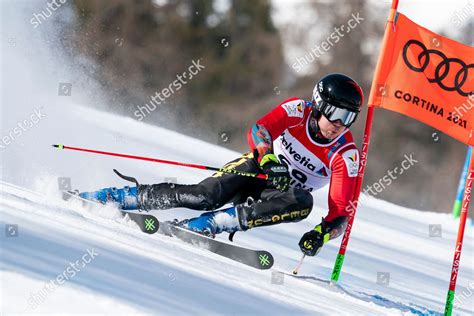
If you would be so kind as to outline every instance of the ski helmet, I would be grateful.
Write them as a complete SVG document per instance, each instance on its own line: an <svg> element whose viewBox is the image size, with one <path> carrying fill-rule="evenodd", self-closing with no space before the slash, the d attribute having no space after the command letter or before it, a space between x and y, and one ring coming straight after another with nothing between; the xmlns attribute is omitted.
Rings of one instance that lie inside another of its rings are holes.
<svg viewBox="0 0 474 316"><path fill-rule="evenodd" d="M313 112L315 115L320 113L326 117L329 121L333 122L340 120L342 124L348 127L355 121L363 103L363 93L361 87L351 78L345 75L337 73L325 75L316 85L313 90L312 101Z"/></svg>

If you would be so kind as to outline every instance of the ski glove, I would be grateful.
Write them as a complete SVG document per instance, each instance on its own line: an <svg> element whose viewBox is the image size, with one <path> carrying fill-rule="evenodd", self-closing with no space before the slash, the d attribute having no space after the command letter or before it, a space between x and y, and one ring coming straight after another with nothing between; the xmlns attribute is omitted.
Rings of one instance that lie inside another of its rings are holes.
<svg viewBox="0 0 474 316"><path fill-rule="evenodd" d="M267 186L275 188L282 192L288 191L290 184L291 179L288 171L288 167L284 164L280 163L277 158L274 154L267 154L260 160L260 167L268 177L267 182Z"/></svg>
<svg viewBox="0 0 474 316"><path fill-rule="evenodd" d="M302 252L306 255L310 256L314 256L319 253L322 247L330 238L330 233L326 231L323 227L323 223L318 225L311 231L305 233L300 240L299 245Z"/></svg>

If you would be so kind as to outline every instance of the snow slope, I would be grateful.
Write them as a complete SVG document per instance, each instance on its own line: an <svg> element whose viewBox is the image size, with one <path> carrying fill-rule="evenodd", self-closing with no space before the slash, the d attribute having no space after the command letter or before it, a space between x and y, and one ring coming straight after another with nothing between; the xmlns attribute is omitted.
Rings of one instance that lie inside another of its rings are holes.
<svg viewBox="0 0 474 316"><path fill-rule="evenodd" d="M306 258L298 277L283 274L283 284L272 284L272 273L280 271L288 274L301 258L297 243L301 235L319 222L326 209L326 191L315 192L315 207L307 221L257 229L235 235L235 242L241 245L269 250L275 256L275 267L270 271L259 271L164 236L142 234L133 224L122 219L114 209L98 211L86 210L76 203L61 201L57 191L57 177L70 177L73 187L83 190L94 189L107 185L125 185L110 170L115 167L127 174L132 174L144 183L160 182L166 177L175 177L179 182L190 183L200 180L207 172L137 161L56 150L48 145L57 142L66 144L219 166L238 155L234 152L166 130L110 114L68 104L68 111L50 111L49 118L55 125L38 124L34 133L42 137L32 139L25 137L24 142L31 141L36 153L28 152L30 145L23 146L23 154L32 156L34 166L24 165L25 176L1 181L0 215L1 227L7 224L19 224L18 237L1 236L0 268L1 278L1 312L86 312L174 314L299 314L436 314L443 311L458 223L448 215L411 210L372 198L359 209L340 282L336 287L327 284L341 239L327 244L317 258ZM465 296L455 313L472 314L474 304L469 284L473 282L473 263L472 226L467 226L457 293ZM83 257L92 248L99 254L65 283L38 296L45 285L64 272L70 263ZM176 209L154 213L159 219L180 218L198 215L196 211ZM442 238L429 238L429 224L442 224ZM389 285L377 284L377 272L389 273ZM14 161L17 148L12 146L4 152L4 158ZM17 183L30 188L26 189L9 183ZM150 135L146 141L140 135Z"/></svg>
<svg viewBox="0 0 474 316"><path fill-rule="evenodd" d="M272 272L290 272L301 257L297 244L301 235L319 222L327 210L326 191L315 192L315 206L309 218L303 222L256 229L235 235L236 244L268 250L275 256L275 265L272 271L258 271L164 236L142 234L132 223L125 220L113 209L96 211L86 210L77 204L63 202L58 195L58 177L70 178L73 188L91 190L107 186L122 186L127 184L112 173L112 167L136 177L143 183L157 183L171 177L181 183L193 183L208 175L205 171L173 167L150 163L53 149L50 145L56 143L218 166L236 157L237 153L166 130L90 108L106 108L107 104L101 100L102 90L92 79L100 69L73 51L64 48L64 31L73 25L74 15L71 5L64 5L34 29L29 20L46 9L46 1L0 0L0 69L0 180L0 312L5 314L26 312L59 313L101 313L118 314L141 313L166 315L213 314L253 315L262 313L279 315L298 314L377 314L436 314L443 311L458 223L448 215L414 211L378 200L369 200L359 208L339 285L327 285L341 239L329 242L316 258L306 258L298 277L284 274L282 284L272 284ZM468 226L466 233L457 290L459 302L455 312L462 315L473 314L473 227ZM196 211L178 209L153 213L160 219L182 218L199 215ZM442 224L442 237L429 238L429 224ZM377 284L377 273L385 273L388 284ZM420 189L420 194L433 194L426 188ZM70 83L70 88L63 90L60 83ZM30 126L22 122L32 120L37 121ZM72 92L62 97L59 92Z"/></svg>

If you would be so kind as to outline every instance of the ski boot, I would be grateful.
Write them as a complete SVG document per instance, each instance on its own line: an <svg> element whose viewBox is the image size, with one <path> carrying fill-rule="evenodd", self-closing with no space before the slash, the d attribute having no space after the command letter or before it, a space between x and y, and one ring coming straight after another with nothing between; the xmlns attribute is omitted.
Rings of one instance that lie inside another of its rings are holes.
<svg viewBox="0 0 474 316"><path fill-rule="evenodd" d="M118 208L124 210L134 210L139 208L138 197L138 191L137 187L133 187L125 186L124 188L118 189L114 187L101 189L101 190L90 192L85 192L79 193L79 196L85 199L96 201L105 204L111 202L117 205Z"/></svg>
<svg viewBox="0 0 474 316"><path fill-rule="evenodd" d="M215 235L224 232L233 233L244 230L241 225L236 207L231 207L223 210L208 212L202 214L198 217L183 220L179 222L175 220L174 225L193 231L211 238L215 238Z"/></svg>

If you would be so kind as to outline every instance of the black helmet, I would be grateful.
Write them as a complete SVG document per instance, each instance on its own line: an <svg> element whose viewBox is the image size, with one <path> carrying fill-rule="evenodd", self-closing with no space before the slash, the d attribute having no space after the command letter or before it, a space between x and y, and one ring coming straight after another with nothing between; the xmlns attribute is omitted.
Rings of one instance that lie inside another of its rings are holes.
<svg viewBox="0 0 474 316"><path fill-rule="evenodd" d="M333 122L340 120L346 126L350 126L355 120L363 103L363 93L361 87L351 78L345 75L337 73L333 73L325 76L316 84L313 90L312 100L313 104L313 113L321 112L329 121Z"/></svg>

